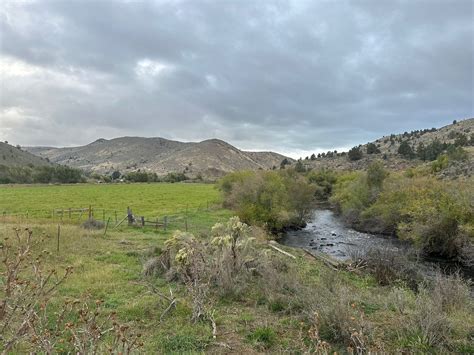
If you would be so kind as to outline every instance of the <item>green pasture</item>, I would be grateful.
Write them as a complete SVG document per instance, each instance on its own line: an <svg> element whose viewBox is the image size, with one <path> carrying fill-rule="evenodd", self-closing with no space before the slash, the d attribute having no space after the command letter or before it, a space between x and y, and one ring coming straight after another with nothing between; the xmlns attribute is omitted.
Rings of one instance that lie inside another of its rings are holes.
<svg viewBox="0 0 474 355"><path fill-rule="evenodd" d="M67 215L67 210L92 207L98 213L95 217L100 219L104 209L110 217L116 210L121 217L125 213L129 205L135 214L150 217L157 217L201 209L207 209L220 202L220 194L213 184L190 184L146 183L144 184L106 184L100 185L88 184L66 185L16 185L0 186L0 214L5 211L7 215L16 214L20 215L28 212L30 217L50 217L53 210L65 210L64 214Z"/></svg>

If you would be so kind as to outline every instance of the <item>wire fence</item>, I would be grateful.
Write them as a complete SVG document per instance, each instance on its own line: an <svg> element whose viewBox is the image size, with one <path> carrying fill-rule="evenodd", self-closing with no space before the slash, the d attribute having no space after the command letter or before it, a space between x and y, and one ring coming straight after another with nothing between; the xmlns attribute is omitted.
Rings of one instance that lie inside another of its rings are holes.
<svg viewBox="0 0 474 355"><path fill-rule="evenodd" d="M4 224L13 222L20 223L26 223L29 221L41 221L49 223L70 224L81 224L89 220L100 221L107 225L109 229L124 228L128 227L133 228L142 228L148 230L158 230L162 231L179 230L195 232L203 232L209 229L209 227L221 220L223 217L215 213L222 208L219 204L208 202L193 208L189 208L171 213L164 213L152 215L148 213L143 214L138 210L134 210L132 206L125 210L100 208L96 208L91 205L87 207L63 208L58 208L50 210L32 209L21 211L10 211L6 210L0 211L0 216L1 220Z"/></svg>

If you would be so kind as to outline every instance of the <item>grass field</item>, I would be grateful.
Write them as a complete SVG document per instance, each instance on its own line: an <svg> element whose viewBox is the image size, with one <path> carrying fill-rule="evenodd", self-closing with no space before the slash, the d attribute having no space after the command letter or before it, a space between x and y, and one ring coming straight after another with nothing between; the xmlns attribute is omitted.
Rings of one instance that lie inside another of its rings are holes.
<svg viewBox="0 0 474 355"><path fill-rule="evenodd" d="M46 220L30 215L29 219L14 217L0 220L0 238L9 243L15 240L14 228L33 230L34 237L45 236L45 242L34 251L34 256L44 250L51 252L44 260L45 270L55 268L60 274L68 266L73 266L74 272L58 289L49 308L48 316L60 309L66 299L77 298L86 293L91 295L91 300L102 300L106 312L116 312L119 320L141 334L144 345L139 353L243 353L248 354L271 353L348 353L347 342L338 338L326 324L323 328L314 309L322 310L327 323L344 326L343 331L362 326L372 349L382 352L398 352L404 348L406 352L423 353L437 349L438 344L426 346L426 340L420 332L431 326L433 318L428 315L439 312L434 302L426 314L418 310L422 304L430 305L428 295L419 296L399 283L385 287L379 286L371 275L343 270L334 271L322 262L311 257L301 250L279 246L296 257L291 258L276 251L268 246L266 234L255 229L256 248L261 249L258 261L275 267L274 278L266 282L257 274L252 276L245 291L240 294L218 297L214 295L208 299L218 332L215 339L210 321L191 322L192 298L183 283L163 275L145 278L143 271L145 263L163 250L165 241L178 229L184 230L180 217L166 229L121 227L110 228L105 236L103 230L89 230L65 220L61 225L59 252L57 246L58 220ZM232 215L231 211L219 207L219 193L213 185L195 184L125 184L119 185L31 186L0 187L0 210L19 212L47 209L94 206L98 208L124 210L130 205L136 212L151 216L178 215L188 207L186 227L201 240L209 240L209 231L214 223L226 221ZM441 347L455 353L472 353L473 316L472 309L463 306L443 313L443 333ZM170 303L152 291L152 287L167 296L172 289L178 305L159 321ZM330 341L331 346L317 350L319 336ZM438 334L436 329L428 328L427 334ZM14 353L24 353L21 343ZM259 284L268 286L274 284L271 291ZM0 264L0 272L4 272L4 265ZM207 209L207 202L215 205ZM307 298L311 299L310 303L302 301Z"/></svg>
<svg viewBox="0 0 474 355"><path fill-rule="evenodd" d="M219 192L213 184L177 184L155 183L153 184L135 184L97 185L89 184L67 185L16 185L0 186L0 213L6 211L6 215L15 214L24 214L27 210L30 217L50 217L53 210L85 208L91 206L96 210L101 210L96 218L100 218L104 208L108 216L117 210L120 216L125 214L129 205L135 214L151 217L157 217L184 212L186 209L193 210L206 208L220 202Z"/></svg>

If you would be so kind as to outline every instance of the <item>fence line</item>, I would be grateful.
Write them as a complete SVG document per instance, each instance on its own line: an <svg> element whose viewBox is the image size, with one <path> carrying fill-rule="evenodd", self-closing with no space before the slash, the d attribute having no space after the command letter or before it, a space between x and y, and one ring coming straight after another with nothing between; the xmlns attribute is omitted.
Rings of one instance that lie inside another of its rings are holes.
<svg viewBox="0 0 474 355"><path fill-rule="evenodd" d="M187 208L181 211L175 211L169 214L163 213L157 216L143 215L139 212L115 209L96 208L91 205L87 207L54 208L50 210L38 209L30 209L23 212L10 212L7 210L0 211L3 223L5 223L13 218L16 220L28 220L30 219L49 220L53 222L79 224L90 219L105 222L109 221L111 229L122 225L123 220L128 219L127 225L141 228L150 227L157 229L161 229L165 231L173 229L182 229L187 231L193 227L206 224L199 220L199 216L195 216L196 213L213 211L220 206L216 203L207 202L192 208ZM130 219L129 211L134 219Z"/></svg>

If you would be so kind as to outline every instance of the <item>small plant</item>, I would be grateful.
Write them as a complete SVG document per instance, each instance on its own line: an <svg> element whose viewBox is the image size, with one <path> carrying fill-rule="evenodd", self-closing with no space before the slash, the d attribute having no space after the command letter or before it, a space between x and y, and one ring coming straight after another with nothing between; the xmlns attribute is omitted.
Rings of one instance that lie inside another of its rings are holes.
<svg viewBox="0 0 474 355"><path fill-rule="evenodd" d="M251 333L247 335L247 340L253 344L257 347L265 349L271 348L274 344L276 340L276 332L270 327L266 326L264 327L260 327L256 329Z"/></svg>
<svg viewBox="0 0 474 355"><path fill-rule="evenodd" d="M131 332L129 327L115 321L115 314L102 315L102 301L96 301L94 305L90 305L89 298L80 300L67 300L59 311L53 312L52 300L59 286L64 283L72 272L72 268L68 267L63 273L53 269L46 269L43 265L43 260L49 253L45 250L38 252L45 236L34 239L31 229L14 229L14 241L6 237L0 245L4 272L1 274L3 287L0 303L0 348L3 354L10 353L19 345L31 351L49 354L60 352L71 352L80 354L115 353L128 354L143 345L139 334ZM106 334L110 335L106 343Z"/></svg>

